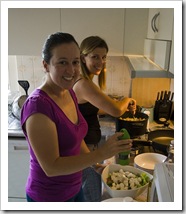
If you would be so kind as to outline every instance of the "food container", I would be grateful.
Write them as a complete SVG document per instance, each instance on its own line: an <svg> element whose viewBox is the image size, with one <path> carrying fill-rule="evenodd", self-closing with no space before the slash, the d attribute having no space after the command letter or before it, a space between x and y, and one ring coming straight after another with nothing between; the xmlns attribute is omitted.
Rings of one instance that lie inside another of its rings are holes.
<svg viewBox="0 0 186 214"><path fill-rule="evenodd" d="M138 196L144 192L147 188L149 184L150 183L148 183L141 187L135 189L125 190L116 190L110 189L112 188L107 185L107 179L109 175L109 173L116 172L120 170L121 169L125 170L123 171L128 171L133 173L137 175L137 174L146 173L147 176L149 177L150 181L153 179L153 176L147 172L144 171L140 169L130 166L124 166L117 164L111 164L106 166L102 173L102 180L106 189L110 196L114 198L123 197L130 197L134 198Z"/></svg>

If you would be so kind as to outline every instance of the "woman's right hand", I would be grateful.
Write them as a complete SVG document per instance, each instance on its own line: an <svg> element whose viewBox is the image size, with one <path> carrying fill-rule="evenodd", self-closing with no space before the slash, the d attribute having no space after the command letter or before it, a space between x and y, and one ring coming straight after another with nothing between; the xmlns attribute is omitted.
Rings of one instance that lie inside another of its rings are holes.
<svg viewBox="0 0 186 214"><path fill-rule="evenodd" d="M127 151L131 150L132 145L132 141L131 139L119 140L118 139L119 136L122 136L122 133L120 132L118 132L111 136L110 136L104 144L98 148L104 157L106 159L111 157L121 152Z"/></svg>
<svg viewBox="0 0 186 214"><path fill-rule="evenodd" d="M131 99L128 105L128 110L131 112L136 112L136 100L135 100L131 98Z"/></svg>

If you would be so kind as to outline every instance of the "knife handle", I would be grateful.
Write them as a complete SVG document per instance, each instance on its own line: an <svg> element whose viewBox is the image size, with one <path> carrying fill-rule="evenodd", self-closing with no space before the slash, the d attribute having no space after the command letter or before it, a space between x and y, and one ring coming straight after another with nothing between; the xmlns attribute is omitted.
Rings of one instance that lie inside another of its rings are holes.
<svg viewBox="0 0 186 214"><path fill-rule="evenodd" d="M164 99L163 98L163 91L161 91L160 100Z"/></svg>
<svg viewBox="0 0 186 214"><path fill-rule="evenodd" d="M157 100L159 100L160 91L159 93L158 91L157 96Z"/></svg>
<svg viewBox="0 0 186 214"><path fill-rule="evenodd" d="M172 102L174 96L174 92L172 92L171 99Z"/></svg>
<svg viewBox="0 0 186 214"><path fill-rule="evenodd" d="M167 98L167 91L164 91L164 99L166 102Z"/></svg>
<svg viewBox="0 0 186 214"><path fill-rule="evenodd" d="M169 91L167 96L167 100L170 100L171 91Z"/></svg>

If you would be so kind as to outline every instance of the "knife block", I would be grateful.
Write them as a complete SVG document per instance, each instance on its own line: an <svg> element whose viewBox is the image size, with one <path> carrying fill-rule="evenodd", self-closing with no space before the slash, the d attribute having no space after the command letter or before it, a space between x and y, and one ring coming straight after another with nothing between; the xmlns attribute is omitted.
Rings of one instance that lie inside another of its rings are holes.
<svg viewBox="0 0 186 214"><path fill-rule="evenodd" d="M154 120L158 123L163 123L170 119L170 117L172 106L172 101L168 100L158 100L155 102L154 113Z"/></svg>

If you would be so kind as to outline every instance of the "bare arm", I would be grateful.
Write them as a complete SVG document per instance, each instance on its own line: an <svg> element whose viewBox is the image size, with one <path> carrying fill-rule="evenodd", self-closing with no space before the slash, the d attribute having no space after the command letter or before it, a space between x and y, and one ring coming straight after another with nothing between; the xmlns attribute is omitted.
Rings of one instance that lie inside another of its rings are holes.
<svg viewBox="0 0 186 214"><path fill-rule="evenodd" d="M42 114L34 114L28 118L26 122L26 128L29 140L35 154L40 165L48 177L52 176L65 175L73 173L81 170L96 163L113 156L114 155L125 150L129 150L131 146L131 140L122 140L118 141L117 137L123 134L122 133L118 133L112 136L104 145L94 152L91 152L90 153L83 140L81 146L81 152L78 156L73 156L61 157L59 153L57 132L55 124L46 116Z"/></svg>
<svg viewBox="0 0 186 214"><path fill-rule="evenodd" d="M101 91L92 81L84 79L82 79L77 82L76 83L73 88L76 94L78 101L78 103L89 102L93 105L100 109L106 113L114 117L118 117L122 115L125 111L129 110L128 107L130 102L133 101L134 103L134 105L129 107L134 111L136 110L136 102L134 99L130 98L124 98L124 99L120 101L114 100L112 99Z"/></svg>

